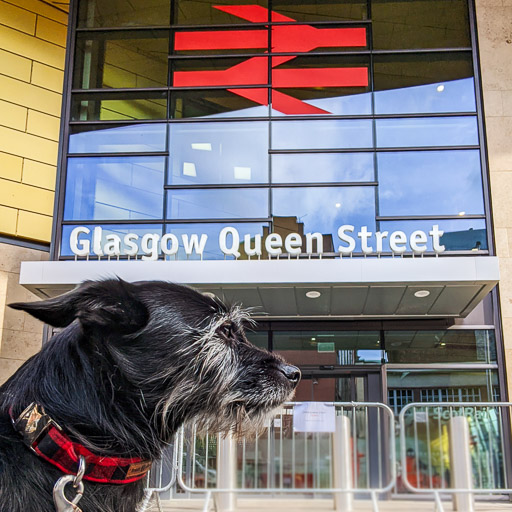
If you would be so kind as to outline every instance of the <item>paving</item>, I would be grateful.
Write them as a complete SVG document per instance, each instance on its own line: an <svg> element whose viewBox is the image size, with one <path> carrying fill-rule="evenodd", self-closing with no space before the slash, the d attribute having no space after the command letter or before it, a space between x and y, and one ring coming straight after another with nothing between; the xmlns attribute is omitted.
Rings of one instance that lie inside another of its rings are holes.
<svg viewBox="0 0 512 512"><path fill-rule="evenodd" d="M268 499L238 499L237 503L236 512L292 512L313 511L326 512L334 510L333 500L327 499ZM395 512L408 511L421 512L426 511L435 512L435 507L433 501L419 497L415 500L396 499L378 502L379 511L386 512ZM187 500L177 499L176 500L162 501L159 508L155 501L147 512L189 512L202 511L204 506L204 500L194 499ZM512 502L505 499L489 500L476 500L474 512L492 512L503 511L512 512ZM371 502L366 500L354 500L353 512L373 511ZM451 512L453 509L451 501L443 501L444 512ZM213 512L215 509L211 503L209 511ZM462 510L458 512L468 512Z"/></svg>

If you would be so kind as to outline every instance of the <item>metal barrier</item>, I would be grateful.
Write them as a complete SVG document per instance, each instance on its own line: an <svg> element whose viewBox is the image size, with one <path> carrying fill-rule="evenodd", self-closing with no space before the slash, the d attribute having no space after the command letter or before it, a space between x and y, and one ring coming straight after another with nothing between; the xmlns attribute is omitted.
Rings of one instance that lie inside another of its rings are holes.
<svg viewBox="0 0 512 512"><path fill-rule="evenodd" d="M466 402L440 403L412 403L402 408L399 418L401 465L397 485L412 493L433 494L438 511L443 512L441 494L453 494L454 510L473 511L474 494L512 494L512 490L508 485L509 471L506 450L505 436L510 437L509 423L512 403L504 402Z"/></svg>
<svg viewBox="0 0 512 512"><path fill-rule="evenodd" d="M294 408L300 403L288 403L281 407L262 433L251 439L245 438L237 439L227 436L197 435L194 426L185 426L179 432L177 441L178 451L177 483L184 492L205 494L205 512L214 496L218 510L235 510L237 495L265 494L278 495L305 494L333 494L336 510L352 510L352 499L354 495L370 495L372 502L373 510L378 512L378 495L390 492L396 482L395 441L394 413L387 405L380 403L331 402L326 404L335 410L335 429L334 433L308 432L297 432L294 426Z"/></svg>

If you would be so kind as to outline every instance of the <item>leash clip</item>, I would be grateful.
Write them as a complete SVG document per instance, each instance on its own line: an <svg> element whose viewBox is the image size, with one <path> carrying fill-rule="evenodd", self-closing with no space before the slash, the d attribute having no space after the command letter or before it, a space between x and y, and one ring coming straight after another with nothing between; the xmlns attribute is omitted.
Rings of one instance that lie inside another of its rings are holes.
<svg viewBox="0 0 512 512"><path fill-rule="evenodd" d="M85 458L80 455L79 464L79 468L76 476L68 475L61 477L56 483L53 490L53 498L56 510L56 512L83 512L78 506L78 503L82 498L84 491L84 485L82 481L85 471ZM76 490L76 494L72 501L70 501L66 498L64 490L66 486L71 483Z"/></svg>

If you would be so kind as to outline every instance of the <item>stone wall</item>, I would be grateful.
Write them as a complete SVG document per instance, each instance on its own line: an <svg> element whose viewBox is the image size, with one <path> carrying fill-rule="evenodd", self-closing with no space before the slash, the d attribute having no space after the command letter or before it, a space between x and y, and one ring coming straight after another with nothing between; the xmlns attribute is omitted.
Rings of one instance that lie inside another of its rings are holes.
<svg viewBox="0 0 512 512"><path fill-rule="evenodd" d="M23 362L41 348L43 328L43 324L26 313L8 308L7 304L14 302L41 300L19 284L20 265L22 261L39 261L48 259L48 252L24 248L19 246L1 243L0 248L0 384L4 382Z"/></svg>
<svg viewBox="0 0 512 512"><path fill-rule="evenodd" d="M512 0L476 0L477 21L483 90L489 162L491 194L497 253L500 260L501 279L499 286L504 335L504 340L509 396L512 396Z"/></svg>

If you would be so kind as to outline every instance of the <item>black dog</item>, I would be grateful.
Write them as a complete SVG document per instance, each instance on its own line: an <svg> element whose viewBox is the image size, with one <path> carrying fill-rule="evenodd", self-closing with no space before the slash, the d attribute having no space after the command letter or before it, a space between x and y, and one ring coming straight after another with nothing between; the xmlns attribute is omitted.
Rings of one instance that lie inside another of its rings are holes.
<svg viewBox="0 0 512 512"><path fill-rule="evenodd" d="M13 308L20 309L53 326L66 327L29 360L0 389L0 512L55 512L52 496L53 485L65 472L77 474L79 453L85 456L85 491L78 505L85 512L134 512L143 495L144 478L150 462L157 460L181 424L191 419L214 431L244 430L248 425L257 424L272 410L290 397L299 381L300 373L296 367L285 364L279 357L250 344L244 333L244 325L250 318L239 306L229 308L219 301L183 286L161 282L126 283L118 279L86 283L68 294L41 302L11 304ZM119 461L119 467L101 466L106 461ZM65 490L73 497L70 484Z"/></svg>

